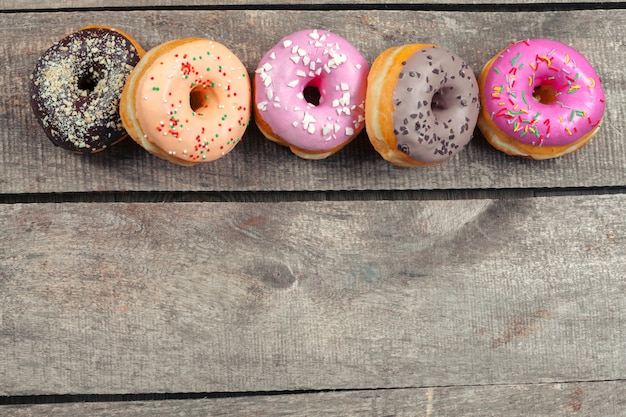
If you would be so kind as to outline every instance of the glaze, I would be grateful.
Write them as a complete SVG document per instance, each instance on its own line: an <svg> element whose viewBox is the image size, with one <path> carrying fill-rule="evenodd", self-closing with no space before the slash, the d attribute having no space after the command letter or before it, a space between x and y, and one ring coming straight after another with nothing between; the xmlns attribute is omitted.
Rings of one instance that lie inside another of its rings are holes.
<svg viewBox="0 0 626 417"><path fill-rule="evenodd" d="M536 38L515 42L502 51L486 64L480 76L482 113L479 126L489 141L495 135L499 136L499 146L509 153L543 158L556 156L576 150L581 139L589 140L601 124L605 108L605 98L600 79L587 59L574 49L558 41ZM528 145L524 151L515 150L517 143Z"/></svg>
<svg viewBox="0 0 626 417"><path fill-rule="evenodd" d="M39 123L52 143L65 149L80 153L87 153L100 151L118 142L127 136L119 115L119 97L129 74L145 51L127 34L117 29L101 26L88 26L77 31L58 41L41 55L30 78L31 105Z"/></svg>
<svg viewBox="0 0 626 417"><path fill-rule="evenodd" d="M471 69L461 58L449 51L432 44L413 44L390 48L377 57L370 73L366 103L366 121L369 138L376 150L387 160L399 166L433 165L445 162L462 150L472 138L479 111L479 95L478 84Z"/></svg>
<svg viewBox="0 0 626 417"><path fill-rule="evenodd" d="M266 137L291 148L295 153L304 158L317 159L326 157L340 149L356 136L364 127L364 106L367 76L369 69L368 63L355 47L338 35L325 30L314 29L299 31L283 38L263 56L255 72L254 112L259 127ZM309 90L319 93L319 101L306 97Z"/></svg>
<svg viewBox="0 0 626 417"><path fill-rule="evenodd" d="M215 160L227 154L239 143L249 123L250 115L251 89L249 77L243 64L228 48L218 42L202 38L191 38L164 43L148 52L133 72L122 96L122 118L131 136L147 150L174 163L186 165Z"/></svg>

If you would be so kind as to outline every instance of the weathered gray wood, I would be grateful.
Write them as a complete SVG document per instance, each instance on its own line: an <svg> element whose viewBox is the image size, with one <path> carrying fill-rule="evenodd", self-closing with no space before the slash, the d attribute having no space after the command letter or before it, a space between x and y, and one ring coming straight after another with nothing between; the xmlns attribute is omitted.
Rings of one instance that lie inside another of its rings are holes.
<svg viewBox="0 0 626 417"><path fill-rule="evenodd" d="M178 401L158 401L150 402L55 404L0 408L0 415L10 415L16 417L80 417L88 415L95 417L164 417L183 415L188 417L205 416L307 416L369 416L373 417L394 416L462 416L466 417L505 416L509 417L524 416L542 417L569 416L626 416L626 383L620 382L600 382L461 387L443 387L404 389L262 396Z"/></svg>
<svg viewBox="0 0 626 417"><path fill-rule="evenodd" d="M344 202L124 204L21 204L0 206L0 370L0 395L303 390L508 384L624 379L626 375L624 316L626 309L624 266L626 259L626 195L537 198L508 200Z"/></svg>
<svg viewBox="0 0 626 417"><path fill-rule="evenodd" d="M623 64L626 60L621 44L626 28L626 12L622 10L604 10L536 13L480 13L372 10L368 11L252 11L248 10L194 11L87 12L65 13L18 13L0 14L0 49L6 68L0 75L0 156L0 193L13 193L137 190L220 191L255 190L346 190L459 189L618 186L626 184L626 145L622 133L626 127ZM574 46L587 56L605 80L608 108L605 124L597 138L578 153L558 160L537 162L508 157L493 150L479 135L468 149L448 163L434 168L399 169L390 165L377 155L364 134L344 150L325 161L304 161L292 155L289 151L263 139L254 126L248 131L242 144L225 158L214 163L192 168L175 167L147 154L129 140L110 151L91 156L77 156L53 147L36 124L28 104L27 81L36 59L53 41L84 25L94 23L115 25L132 33L147 49L169 39L198 35L214 37L232 48L252 72L265 51L286 34L307 27L324 27L345 36L361 50L370 62L386 47L411 42L436 42L466 58L476 72L494 54L512 40L532 36L554 37Z"/></svg>
<svg viewBox="0 0 626 417"><path fill-rule="evenodd" d="M209 2L198 0L175 1L171 0L120 0L112 4L108 3L104 5L96 0L66 0L62 2L56 2L49 0L42 1L30 0L24 0L17 3L10 0L0 0L0 10L20 10L79 9L100 8L104 6L120 8L125 7L131 8L148 7L170 7L183 8L187 6L200 6L208 8L222 6L237 6L248 5L252 8L257 5L271 5L280 7L281 4L293 5L294 3L307 6L318 5L322 7L330 5L344 5L358 8L359 5L388 4L399 5L406 4L407 8L416 6L416 2L409 0L361 0L357 2L349 0L300 0L296 1L283 0L279 1L273 0L213 0ZM423 4L451 4L464 5L487 4L503 4L502 0L432 0ZM526 1L518 0L509 0L506 4L519 4L544 3L539 0ZM585 2L584 0L555 0L550 3L576 3ZM621 0L607 0L602 3L618 2Z"/></svg>

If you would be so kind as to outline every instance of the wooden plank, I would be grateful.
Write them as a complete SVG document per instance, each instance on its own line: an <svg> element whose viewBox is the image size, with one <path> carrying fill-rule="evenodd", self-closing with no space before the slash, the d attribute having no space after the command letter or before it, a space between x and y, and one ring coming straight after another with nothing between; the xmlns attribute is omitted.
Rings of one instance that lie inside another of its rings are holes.
<svg viewBox="0 0 626 417"><path fill-rule="evenodd" d="M0 206L0 367L0 395L274 391L510 384L624 379L626 375L624 316L626 309L626 285L623 279L626 249L625 195L498 200L246 203L22 204Z"/></svg>
<svg viewBox="0 0 626 417"><path fill-rule="evenodd" d="M0 0L0 10L10 11L37 10L98 9L103 8L126 8L133 9L151 7L159 7L176 8L193 7L210 8L231 6L235 7L248 6L252 9L259 6L271 6L279 8L281 4L290 5L317 6L321 7L338 5L357 9L361 6L382 5L403 6L407 8L416 8L438 4L470 5L485 4L500 5L504 3L500 0L434 0L417 4L410 0L362 0L355 2L348 0L300 0L296 2L288 0L275 1L269 0L212 0L208 6L206 1L194 0L175 1L171 0L139 0L135 1L125 0L117 0L114 5L108 4L103 6L103 3L96 0L65 0L61 3L48 0L41 1L31 0L23 0L19 4L9 0ZM521 4L544 3L539 0L526 1L518 0L511 0L505 4ZM555 0L550 3L588 3L583 0ZM616 3L620 0L608 0L601 3Z"/></svg>
<svg viewBox="0 0 626 417"><path fill-rule="evenodd" d="M625 58L618 42L626 28L626 10L529 13L480 13L372 10L368 11L230 11L168 11L63 13L61 21L43 13L0 14L0 51L11 58L0 78L0 124L0 193L19 193L142 190L196 191L281 190L372 190L517 188L613 186L626 185L626 146L620 134L626 129L624 84L626 75L620 69ZM609 104L605 124L597 138L580 152L558 160L537 162L508 157L494 150L478 135L466 150L446 164L431 168L400 169L384 161L373 149L364 133L343 151L324 161L305 161L261 137L255 126L251 127L235 151L217 162L190 168L174 166L147 154L130 140L109 151L89 156L77 156L52 146L36 124L28 103L27 85L29 74L38 56L56 39L88 23L115 25L135 35L147 49L172 38L201 35L219 39L239 55L250 71L254 70L263 53L284 35L306 27L324 27L345 36L361 50L370 62L385 48L402 43L435 41L465 57L476 72L494 54L511 40L530 35L556 38L577 47L593 62L604 79ZM589 30L579 31L579 21L589 22ZM256 32L244 30L252 21Z"/></svg>
<svg viewBox="0 0 626 417"><path fill-rule="evenodd" d="M527 416L542 417L590 415L619 417L626 416L626 384L619 382L598 382L462 387L442 387L301 394L168 401L56 404L25 406L0 407L0 415L10 415L16 417L76 417L88 415L95 417L134 417L146 416L155 417L181 415L189 417L233 415L248 416L370 416L374 417L393 416L451 416L482 417L490 415L497 416Z"/></svg>
<svg viewBox="0 0 626 417"><path fill-rule="evenodd" d="M626 58L618 40L626 27L626 10L604 10L538 13L391 11L250 11L246 10L208 11L178 11L43 13L0 14L0 52L12 58L6 61L7 69L0 74L0 121L4 127L0 133L0 193L34 193L135 190L143 191L354 190L455 189L619 186L626 184L626 145L621 134L626 128L625 72L620 70ZM475 72L509 41L529 36L553 37L575 46L592 61L603 78L607 93L608 109L605 124L597 138L578 153L558 160L537 162L508 157L494 150L478 135L466 150L447 164L432 168L400 169L385 162L374 150L364 134L341 152L324 161L303 161L283 148L262 138L255 126L249 129L242 144L226 157L214 163L188 168L174 166L147 154L130 140L109 151L90 156L77 156L53 147L36 124L28 103L26 84L36 59L56 39L88 23L111 24L134 34L147 49L172 38L201 35L216 38L232 48L252 72L262 55L283 36L305 27L324 27L345 36L361 50L370 62L385 48L397 44L434 41L466 58Z"/></svg>

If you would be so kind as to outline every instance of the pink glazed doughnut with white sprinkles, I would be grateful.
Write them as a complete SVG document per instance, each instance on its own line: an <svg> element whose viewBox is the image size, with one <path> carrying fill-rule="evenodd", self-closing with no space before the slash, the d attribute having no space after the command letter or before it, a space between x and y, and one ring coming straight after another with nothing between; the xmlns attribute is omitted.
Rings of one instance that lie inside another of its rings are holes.
<svg viewBox="0 0 626 417"><path fill-rule="evenodd" d="M284 38L264 55L255 72L254 83L254 116L260 131L269 139L282 145L289 146L293 153L305 159L323 159L340 150L359 134L365 125L364 120L366 86L369 66L366 60L356 48L342 37L325 30L313 29L296 32Z"/></svg>

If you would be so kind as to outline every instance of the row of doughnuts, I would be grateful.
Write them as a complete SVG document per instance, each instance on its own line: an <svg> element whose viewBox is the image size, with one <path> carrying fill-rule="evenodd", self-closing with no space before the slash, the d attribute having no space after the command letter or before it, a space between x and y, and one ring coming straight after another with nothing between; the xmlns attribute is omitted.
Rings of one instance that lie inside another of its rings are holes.
<svg viewBox="0 0 626 417"><path fill-rule="evenodd" d="M288 147L301 158L322 159L338 151L365 129L374 148L384 159L398 166L431 165L442 164L467 146L477 124L489 143L504 153L537 159L553 158L573 152L591 140L602 123L605 101L600 78L584 56L565 44L549 39L527 39L509 44L483 67L478 80L466 62L454 53L433 44L411 44L388 48L370 65L357 49L343 37L322 29L303 30L284 37L262 57L251 80L243 63L224 45L202 37L169 41L146 52L130 35L112 27L87 26L54 43L38 60L30 81L31 104L40 126L55 145L80 153L98 152L129 135L148 152L176 164L189 165L221 158L240 142L252 116L264 137Z"/></svg>

